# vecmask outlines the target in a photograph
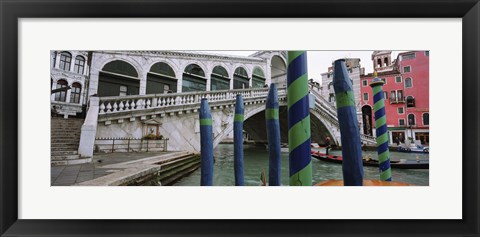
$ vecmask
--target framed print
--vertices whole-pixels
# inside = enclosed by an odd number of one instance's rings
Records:
[[[420,0],[411,2],[397,1],[261,1],[249,2],[221,1],[74,1],[1,1],[1,138],[0,236],[100,235],[161,236],[259,236],[278,235],[313,236],[479,236],[478,156],[479,26],[480,6],[477,0],[460,1]],[[382,141],[394,146],[396,154],[415,151],[427,154],[427,163],[418,155],[388,162],[388,167],[408,164],[428,168],[425,172],[393,171],[393,180],[416,185],[404,187],[289,187],[306,181],[315,182],[344,178],[340,185],[350,186],[344,150],[328,149],[341,143],[340,126],[335,130],[312,119],[312,127],[325,130],[328,136],[313,136],[307,150],[309,154],[317,146],[326,151],[325,157],[316,152],[314,178],[301,178],[303,174],[286,176],[280,187],[256,187],[274,179],[260,169],[245,175],[248,187],[231,187],[235,179],[215,176],[214,185],[223,187],[193,187],[204,180],[203,166],[185,153],[180,154],[184,160],[172,168],[184,166],[193,181],[183,183],[182,187],[160,187],[144,181],[143,170],[163,178],[155,184],[167,185],[178,173],[158,170],[171,164],[157,157],[174,154],[178,147],[199,146],[206,133],[215,142],[230,132],[233,144],[234,121],[246,122],[261,110],[260,120],[250,120],[249,128],[236,134],[244,140],[268,140],[254,132],[269,118],[283,118],[278,126],[290,126],[286,121],[288,100],[289,75],[303,75],[287,71],[305,56],[297,50],[308,52],[311,63],[319,55],[332,55],[326,65],[316,61],[308,66],[310,95],[303,95],[316,103],[304,103],[307,112],[320,104],[325,108],[317,113],[356,116],[361,125],[352,131],[352,138],[362,131],[362,143],[371,140],[375,145]],[[355,92],[361,105],[349,104],[333,82],[344,72],[354,79],[345,81]],[[273,84],[279,87],[280,105],[286,110],[264,114],[266,100],[257,98],[260,94],[265,97]],[[64,147],[70,146],[68,139],[78,136],[74,154],[53,146],[56,132]],[[231,91],[238,92],[245,102],[245,116],[234,109]],[[383,133],[378,102],[381,96],[390,118]],[[210,98],[213,119],[201,116],[201,98]],[[377,165],[365,177],[378,177],[391,185],[390,179],[376,173],[389,170]],[[232,174],[234,165],[217,158],[214,164],[216,170],[225,169]],[[70,120],[59,128],[78,127],[79,133],[53,130],[53,119],[60,123]],[[142,169],[133,166],[138,155],[145,150],[159,155],[141,159]],[[342,164],[321,163],[333,155],[337,162],[339,153],[344,157]],[[329,112],[328,103],[352,109]],[[358,157],[365,167],[372,161],[367,157]],[[334,169],[340,176],[321,177]],[[290,144],[282,148],[288,153],[297,148]],[[127,182],[122,174],[137,171]],[[79,116],[86,120],[77,124],[70,118]],[[231,144],[228,149],[216,152],[234,154]],[[45,82],[51,76],[50,95]],[[377,145],[370,153],[377,159]],[[323,100],[315,97],[322,90]],[[197,63],[185,63],[193,57]],[[196,139],[182,139],[188,134]],[[295,171],[302,171],[306,168],[298,166]],[[259,152],[250,156],[259,159]]]

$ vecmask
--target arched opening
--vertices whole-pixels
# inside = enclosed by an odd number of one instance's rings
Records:
[[[271,62],[271,82],[276,84],[277,87],[280,88],[286,87],[286,80],[287,68],[286,64],[283,59],[279,56],[276,55],[272,57]]]
[[[381,67],[382,66],[382,62],[380,58],[378,58],[377,63],[377,67]]]
[[[384,59],[385,67],[388,66],[389,60],[388,62],[388,58],[386,58]]]
[[[81,84],[79,83],[73,83],[71,88],[70,99],[70,103],[80,103],[81,88]]]
[[[55,101],[64,102],[66,101],[66,95],[67,91],[65,90],[63,90],[56,93],[55,94]],[[56,89],[64,88],[68,86],[68,82],[67,81],[62,79],[63,80],[58,80],[57,83]]]
[[[413,114],[409,114],[408,117],[408,125],[410,126],[414,126],[416,123],[415,119],[415,115]]]
[[[72,55],[70,53],[66,52],[62,52],[60,58],[59,68],[63,70],[68,71],[70,70]]]
[[[407,108],[414,107],[415,107],[415,100],[413,96],[407,96],[406,99]]]
[[[410,78],[406,78],[404,82],[405,82],[405,88],[411,88],[412,86],[412,79]]]
[[[206,91],[206,81],[205,74],[202,68],[199,66],[195,64],[191,64],[186,67],[182,77],[182,92],[197,91]]]
[[[242,89],[249,88],[249,78],[246,70],[243,67],[239,67],[235,70],[233,78],[234,80],[233,88],[236,89]]]
[[[217,90],[226,90],[230,89],[230,79],[227,70],[221,66],[215,66],[213,70],[211,76],[211,89],[212,91]]]
[[[74,68],[74,72],[81,74],[83,74],[85,64],[85,60],[84,57],[80,56],[76,56],[75,61]]]
[[[97,92],[98,96],[115,96],[138,95],[139,93],[139,89],[140,79],[138,78],[138,74],[134,67],[130,64],[124,61],[118,60],[107,63],[99,73],[99,83]]]
[[[151,94],[168,93],[177,92],[177,81],[174,70],[167,64],[163,62],[159,62],[152,65],[152,66],[147,74],[146,94]]]
[[[252,87],[255,88],[261,88],[265,86],[265,75],[262,69],[258,67],[255,67],[253,71],[252,80]]]
[[[370,106],[366,105],[365,104],[362,108],[362,112],[363,128],[364,134],[367,135],[373,136],[372,127],[372,109]]]
[[[423,125],[429,125],[429,113],[424,113],[423,116]]]

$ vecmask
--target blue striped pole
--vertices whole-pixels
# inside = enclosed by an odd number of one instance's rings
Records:
[[[363,169],[361,143],[354,98],[351,82],[346,68],[344,59],[334,61],[334,68],[333,83],[335,94],[337,109],[337,114],[340,127],[343,160],[342,165],[344,184],[344,186],[363,186]]]
[[[235,184],[237,186],[244,186],[244,163],[243,158],[244,160],[243,143],[243,129],[244,113],[244,109],[243,98],[239,93],[236,97],[235,113],[234,118],[234,162]]]
[[[310,148],[311,143],[309,106],[307,64],[307,55],[305,51],[288,51],[287,91],[288,121],[289,166],[289,171],[290,179],[289,184],[292,186],[312,186],[311,146]]]
[[[280,136],[279,113],[278,94],[276,86],[274,83],[271,83],[268,94],[266,102],[265,118],[266,118],[267,135],[269,152],[269,186],[281,186],[281,153]]]
[[[199,118],[200,118],[200,132],[201,154],[201,186],[211,186],[213,178],[213,147],[212,124],[212,119],[208,102],[206,98],[201,99]]]
[[[386,117],[384,101],[384,95],[382,87],[384,82],[377,77],[377,73],[375,70],[374,74],[374,78],[370,84],[372,88],[374,104],[374,114],[375,120],[376,134],[377,150],[379,163],[380,179],[383,181],[392,181],[392,177],[390,163],[390,158],[388,142],[388,136],[386,122]]]

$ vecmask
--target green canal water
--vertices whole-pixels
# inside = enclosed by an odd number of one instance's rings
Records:
[[[262,146],[248,145],[244,145],[244,173],[245,179],[244,181],[246,186],[257,186],[261,185],[260,178],[262,170],[265,170],[268,179],[268,150]],[[215,160],[214,167],[213,186],[234,186],[234,172],[233,161],[234,153],[233,144],[219,144],[214,151],[214,156]],[[312,178],[314,184],[320,182],[332,179],[343,179],[342,174],[342,165],[318,160],[312,158]],[[393,181],[405,182],[411,184],[421,186],[429,186],[429,169],[420,170],[414,169],[392,169],[392,175]],[[199,186],[201,173],[199,168],[189,176],[184,178],[175,184],[175,186]],[[417,155],[420,160],[429,160],[429,154],[402,153],[398,152],[390,152],[391,156],[391,160],[398,160],[402,159],[415,160]],[[288,153],[282,153],[282,172],[281,177],[282,185],[289,185],[288,162]],[[364,167],[364,178],[379,180],[379,172],[377,167]],[[364,151],[364,156],[368,155],[377,160],[377,155],[376,151]],[[331,154],[341,155],[341,150],[332,150]]]

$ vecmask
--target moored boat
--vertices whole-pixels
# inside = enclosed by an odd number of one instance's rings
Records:
[[[390,161],[390,164],[391,168],[404,169],[429,169],[429,161],[427,160],[405,160],[403,159],[399,161]],[[323,161],[334,163],[342,163],[343,161],[343,157],[334,155],[327,155],[323,153],[315,151],[311,152],[312,157],[317,159]],[[367,158],[366,159],[362,159],[363,163],[364,166],[379,167],[378,160]]]

